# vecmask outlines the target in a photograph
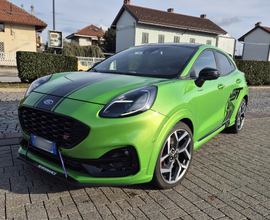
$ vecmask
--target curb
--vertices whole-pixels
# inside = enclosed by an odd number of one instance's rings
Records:
[[[248,86],[249,89],[270,89],[270,86]]]
[[[0,88],[0,92],[8,92],[6,93],[13,92],[26,92],[27,90],[27,88]]]

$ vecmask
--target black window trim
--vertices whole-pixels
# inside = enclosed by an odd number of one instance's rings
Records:
[[[201,56],[201,55],[207,51],[211,51],[213,52],[217,67],[217,70],[220,72],[219,62],[218,64],[217,59],[215,52],[215,50],[211,48],[206,48],[208,49],[204,49],[197,58],[194,62],[189,71],[187,75],[186,74],[186,79],[190,79],[195,80],[198,78],[196,77],[192,77],[191,75],[191,71],[193,71],[194,67],[194,66],[197,61]]]
[[[236,68],[232,61],[227,57],[230,55],[227,55],[224,53],[220,51],[216,50],[214,50],[214,54],[215,54],[216,61],[218,68],[218,69],[220,73],[220,77],[227,76],[229,75],[236,70]],[[218,53],[219,53],[225,56],[227,59],[229,63],[232,68],[232,70],[226,74],[222,74],[221,69],[221,68],[217,54]]]

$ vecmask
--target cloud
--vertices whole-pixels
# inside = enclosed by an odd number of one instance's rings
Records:
[[[218,25],[223,26],[228,26],[234,23],[240,22],[241,20],[237,17],[236,16],[232,18],[226,18],[215,16],[212,18],[211,19],[212,21]]]

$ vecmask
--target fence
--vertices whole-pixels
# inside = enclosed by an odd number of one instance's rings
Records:
[[[16,52],[0,52],[0,66],[17,66],[16,61]]]
[[[86,61],[94,63],[96,62],[99,62],[105,59],[106,58],[102,58],[90,57],[79,57],[78,55],[77,59],[78,57],[78,62],[83,61],[88,62]]]
[[[93,63],[99,62],[105,59],[105,58],[88,57],[77,57],[78,59],[78,70],[81,71],[85,71],[92,67],[95,64]]]

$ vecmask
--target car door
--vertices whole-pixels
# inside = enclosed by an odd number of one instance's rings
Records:
[[[223,84],[223,79],[219,77],[218,79],[209,81],[205,81],[202,87],[195,86],[193,92],[193,97],[192,103],[194,111],[194,116],[196,120],[196,125],[194,137],[194,141],[202,140],[222,125],[224,118],[224,111],[227,101]],[[199,76],[199,72],[204,68],[208,67],[218,69],[218,66],[216,61],[216,57],[213,50],[207,50],[203,51],[195,62],[192,68],[191,67],[190,75],[196,78],[200,77]]]
[[[222,87],[223,92],[226,100],[227,100],[224,110],[224,116],[223,122],[227,124],[225,125],[228,126],[229,125],[229,121],[233,112],[235,108],[236,102],[238,98],[240,91],[241,93],[242,88],[240,85],[243,79],[240,78],[238,73],[235,71],[236,69],[235,67],[228,57],[224,54],[220,52],[216,51],[216,56],[221,76],[219,77],[222,81],[219,87]]]

